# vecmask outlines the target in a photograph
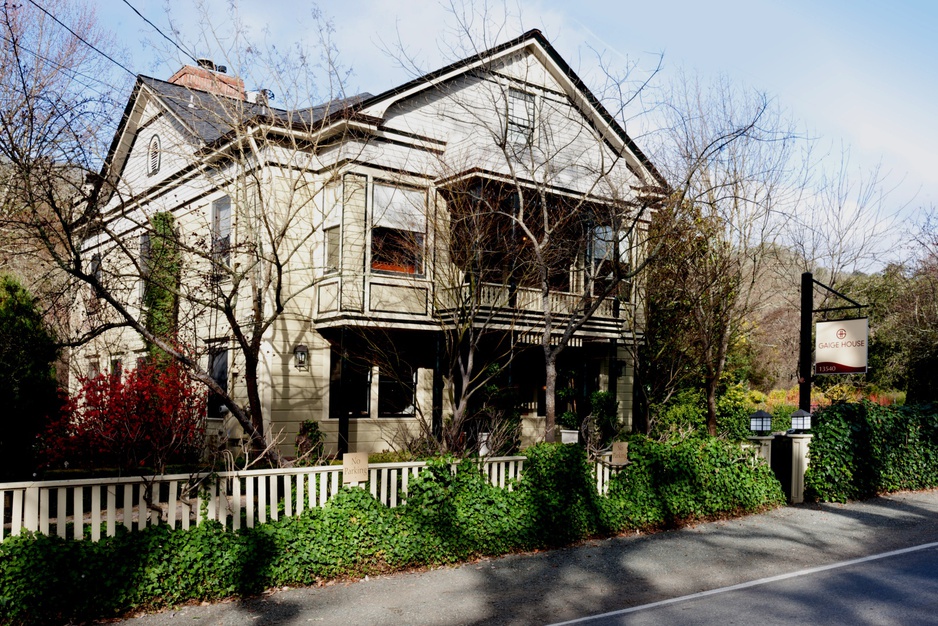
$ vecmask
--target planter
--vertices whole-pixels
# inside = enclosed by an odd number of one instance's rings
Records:
[[[574,444],[578,443],[579,437],[579,430],[572,430],[560,429],[561,439],[561,443],[566,444]]]

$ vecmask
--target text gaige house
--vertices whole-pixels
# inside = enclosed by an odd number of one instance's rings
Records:
[[[544,413],[550,409],[548,363],[556,370],[557,388],[572,389],[581,400],[597,389],[617,397],[621,419],[630,420],[633,367],[626,344],[637,340],[635,309],[641,291],[631,275],[643,258],[643,236],[651,211],[647,190],[662,188],[662,179],[624,131],[538,31],[530,33],[376,96],[365,94],[303,109],[276,109],[265,90],[246,92],[243,82],[209,63],[184,67],[167,81],[138,77],[97,186],[102,212],[84,244],[92,275],[113,294],[124,312],[181,352],[254,420],[256,431],[280,436],[287,454],[303,420],[318,420],[331,450],[375,451],[395,447],[404,438],[439,435],[454,414],[470,415],[484,400],[472,387],[485,379],[508,389],[522,419],[522,443],[544,438]],[[88,373],[131,367],[148,353],[148,344],[131,328],[112,328],[81,349],[74,360]],[[121,319],[90,290],[76,309],[77,322],[87,328]],[[212,432],[240,438],[245,430],[217,394],[211,394],[208,413]],[[148,292],[172,294],[156,331]]]

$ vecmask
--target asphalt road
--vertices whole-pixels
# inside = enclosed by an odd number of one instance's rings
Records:
[[[183,623],[204,625],[395,624],[422,625],[467,624],[550,624],[573,620],[583,624],[848,624],[938,624],[938,548],[926,545],[938,542],[938,491],[899,494],[848,505],[797,505],[746,518],[702,524],[663,534],[621,536],[555,551],[518,555],[429,571],[399,574],[314,588],[279,590],[258,598],[187,607],[123,621],[132,626],[158,626]]]

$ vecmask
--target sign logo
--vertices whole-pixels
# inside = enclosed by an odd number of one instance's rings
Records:
[[[842,328],[837,331],[836,335],[838,339],[844,339],[847,335],[847,331]]]

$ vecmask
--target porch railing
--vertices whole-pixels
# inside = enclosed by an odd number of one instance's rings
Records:
[[[507,285],[491,283],[483,283],[478,289],[477,302],[471,303],[482,308],[538,312],[543,312],[542,293],[539,289],[527,287],[515,287],[513,295]],[[570,315],[584,307],[583,294],[569,292],[553,291],[549,293],[548,302],[551,313],[561,315]],[[466,307],[470,301],[469,285],[447,288],[441,298],[438,308],[445,311],[459,310]],[[618,317],[615,308],[615,298],[604,298],[595,314],[596,317],[614,319]]]

